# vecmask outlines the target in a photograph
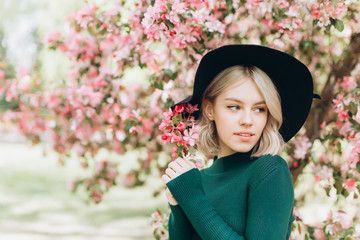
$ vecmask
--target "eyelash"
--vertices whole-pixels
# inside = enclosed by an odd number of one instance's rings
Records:
[[[235,105],[230,105],[232,106],[228,106],[229,109],[235,111],[234,109],[231,108],[237,107],[235,108],[239,108],[239,107]],[[262,112],[265,112],[265,108],[260,107],[255,109],[259,109],[261,113]]]

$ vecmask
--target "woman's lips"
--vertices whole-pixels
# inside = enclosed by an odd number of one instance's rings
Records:
[[[241,131],[243,132],[238,132],[234,134],[241,140],[244,141],[250,141],[255,134],[254,134],[251,132],[245,131]]]

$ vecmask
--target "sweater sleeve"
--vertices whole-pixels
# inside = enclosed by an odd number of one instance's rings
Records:
[[[168,224],[169,232],[169,240],[176,240],[191,239],[192,231],[193,233],[193,228],[187,217],[179,205],[173,205],[169,203],[170,209],[171,207],[171,212],[169,218]]]
[[[210,201],[206,196],[202,188],[201,177],[200,172],[197,168],[193,168],[172,180],[167,183],[167,186],[187,216],[196,231],[202,239],[213,240],[244,240],[244,237],[241,236],[228,225],[218,213]]]
[[[266,239],[270,240],[289,239],[289,235],[291,231],[291,223],[294,218],[292,214],[293,208],[294,194],[290,171],[289,170],[286,162],[279,157],[276,162],[281,163],[278,165],[261,167],[256,169],[256,179],[250,183],[248,199],[248,213],[245,234],[246,239]]]

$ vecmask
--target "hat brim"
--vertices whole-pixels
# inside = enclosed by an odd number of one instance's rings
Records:
[[[252,65],[261,69],[270,77],[280,94],[283,118],[283,123],[279,131],[285,142],[289,141],[302,127],[306,120],[311,108],[313,97],[319,98],[313,94],[313,80],[310,72],[304,64],[294,57],[281,51],[268,47],[257,45],[241,45],[237,44],[223,46],[213,50],[204,55],[199,64],[195,77],[193,95],[174,105],[174,106],[185,103],[198,104],[198,108],[201,109],[201,102],[202,94],[211,81],[223,70],[229,67],[237,65]],[[195,112],[193,117],[198,118],[200,112]]]

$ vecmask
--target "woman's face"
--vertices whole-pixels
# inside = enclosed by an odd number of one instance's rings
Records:
[[[239,83],[235,83],[226,88],[215,100],[213,104],[209,103],[205,108],[205,110],[208,114],[209,119],[215,121],[219,143],[219,149],[218,158],[223,157],[238,152],[248,152],[253,148],[260,138],[267,121],[268,111],[264,98],[258,87],[252,79],[247,79],[243,82]]]

